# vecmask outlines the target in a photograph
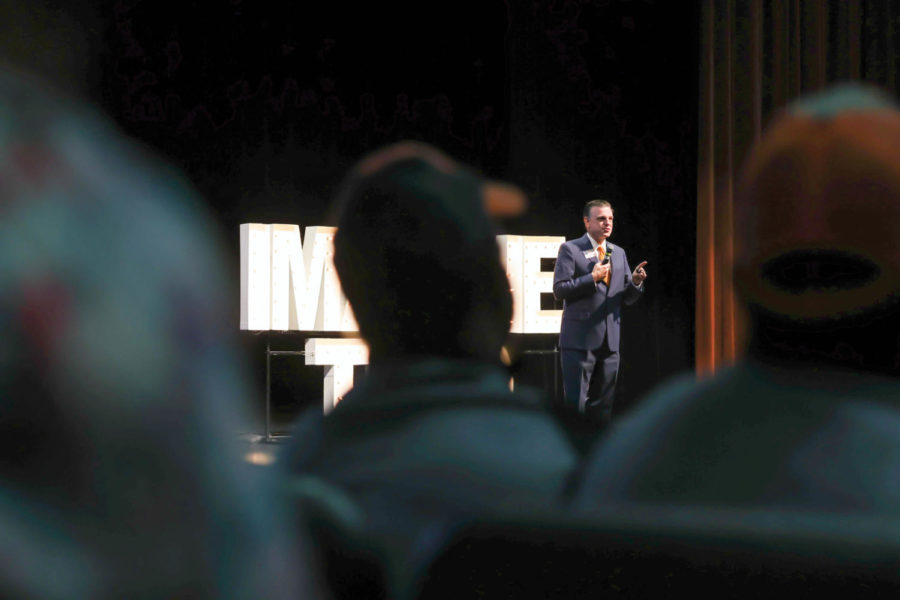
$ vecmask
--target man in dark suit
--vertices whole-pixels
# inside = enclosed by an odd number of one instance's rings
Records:
[[[604,200],[591,200],[584,206],[583,217],[586,235],[564,243],[560,247],[554,274],[553,292],[556,298],[565,301],[559,341],[566,408],[576,410],[602,426],[611,420],[615,387],[619,365],[619,346],[622,303],[632,304],[640,298],[646,276],[644,260],[631,272],[624,249],[606,241],[612,232],[614,215],[610,203]]]

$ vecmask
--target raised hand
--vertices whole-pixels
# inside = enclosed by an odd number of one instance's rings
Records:
[[[647,274],[643,267],[647,264],[647,261],[643,261],[635,268],[632,274],[632,281],[634,285],[639,286],[646,280]]]

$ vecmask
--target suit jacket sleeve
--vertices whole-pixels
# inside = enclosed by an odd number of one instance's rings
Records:
[[[553,291],[555,298],[559,300],[566,299],[570,300],[590,295],[596,292],[596,284],[590,272],[575,276],[575,259],[573,247],[570,243],[563,243],[560,247],[554,272]]]

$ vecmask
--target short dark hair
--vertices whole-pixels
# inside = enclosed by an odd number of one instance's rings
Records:
[[[584,207],[583,212],[583,217],[589,218],[590,214],[591,208],[596,206],[599,207],[608,207],[613,210],[611,203],[605,200],[599,199],[595,199],[587,202]]]

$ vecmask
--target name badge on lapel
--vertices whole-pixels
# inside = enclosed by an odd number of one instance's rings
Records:
[[[592,259],[599,260],[599,256],[596,250],[591,250],[587,251],[584,251],[583,254],[585,258],[585,259],[590,260]]]

